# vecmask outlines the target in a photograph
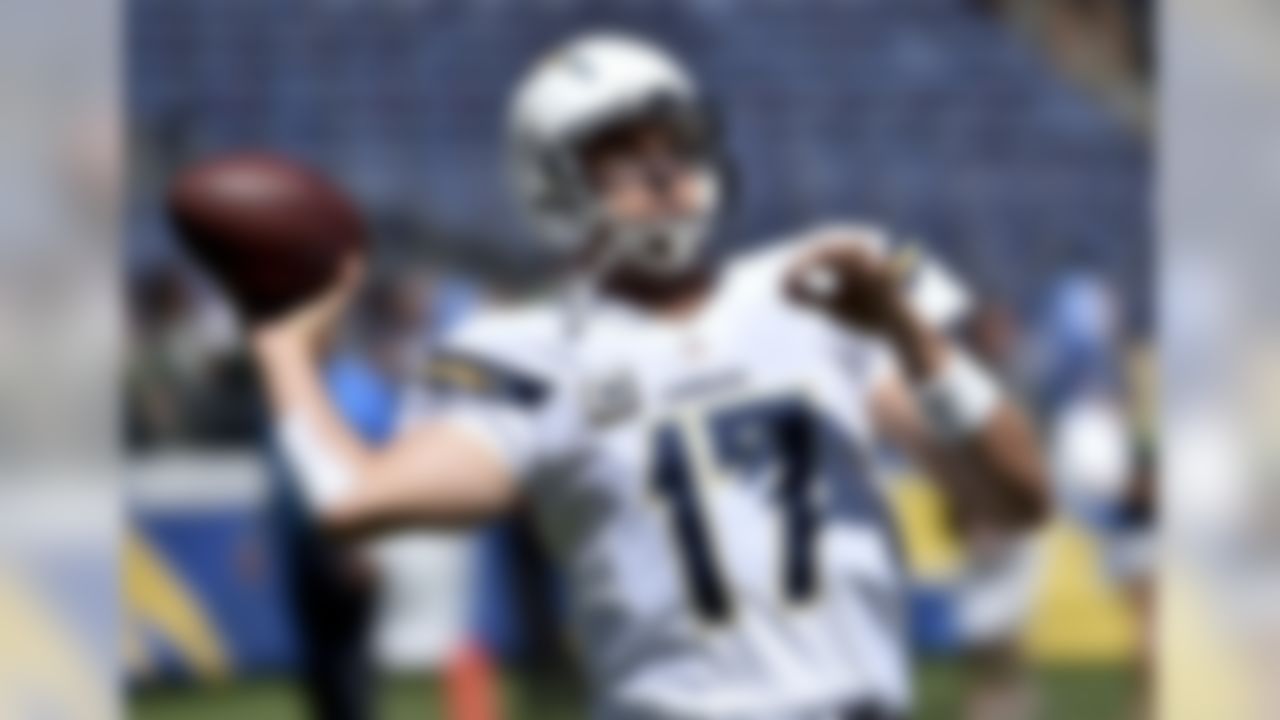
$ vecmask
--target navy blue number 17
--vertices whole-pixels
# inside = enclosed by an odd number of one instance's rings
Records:
[[[779,580],[786,598],[795,602],[809,599],[817,591],[817,544],[821,519],[813,504],[813,486],[817,473],[821,422],[801,399],[792,397],[742,405],[713,415],[707,420],[714,463],[742,474],[769,469],[777,476],[775,497],[784,520],[783,576]],[[671,522],[681,553],[682,570],[694,605],[700,617],[712,622],[726,620],[732,610],[727,584],[715,559],[712,539],[702,508],[690,450],[678,425],[666,424],[655,435],[653,485],[669,505]]]

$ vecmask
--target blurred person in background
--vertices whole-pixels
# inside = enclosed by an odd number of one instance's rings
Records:
[[[130,305],[132,341],[126,380],[126,431],[130,446],[137,447],[172,441],[192,433],[186,426],[189,415],[186,411],[184,374],[187,364],[176,361],[175,355],[182,356],[168,347],[166,328],[174,322],[174,315],[184,321],[188,298],[185,289],[174,272],[153,273],[135,282]]]
[[[175,265],[162,265],[147,272],[133,283],[130,311],[132,341],[126,370],[126,435],[128,444],[137,450],[190,445],[199,442],[216,445],[251,439],[257,407],[242,350],[237,347],[235,319],[219,300],[201,295],[190,275]]]
[[[1134,616],[1140,634],[1138,663],[1145,695],[1151,692],[1149,677],[1153,660],[1154,586],[1152,580],[1155,546],[1156,471],[1148,421],[1145,428],[1141,416],[1150,416],[1150,408],[1135,407],[1129,348],[1124,329],[1124,313],[1114,289],[1105,276],[1084,266],[1066,272],[1052,287],[1036,340],[1035,361],[1040,409],[1048,432],[1051,470],[1059,508],[1093,535],[1099,546],[1105,574],[1123,595]],[[1140,698],[1139,716],[1149,711],[1150,699]]]
[[[378,563],[363,548],[351,547],[324,534],[309,517],[295,491],[288,464],[276,460],[271,511],[284,566],[291,614],[302,662],[304,688],[312,716],[318,720],[359,720],[376,717],[376,674],[374,634],[380,582]],[[390,439],[404,407],[404,390],[426,355],[432,324],[431,285],[420,274],[392,273],[371,282],[358,307],[358,331],[327,364],[324,382],[337,411],[365,441],[376,447]]]
[[[1024,417],[976,362],[939,328],[965,309],[958,283],[934,260],[888,248],[885,233],[869,226],[834,226],[788,237],[771,248],[716,267],[704,251],[724,190],[720,149],[693,81],[666,52],[632,36],[593,33],[560,47],[535,66],[517,91],[510,123],[517,185],[542,237],[562,253],[569,271],[562,294],[546,301],[484,314],[460,328],[434,364],[430,380],[447,403],[432,420],[409,427],[382,450],[362,441],[333,408],[315,367],[319,342],[341,318],[361,278],[354,263],[330,291],[288,316],[254,330],[252,342],[269,387],[281,439],[311,510],[330,532],[356,538],[410,525],[467,526],[501,516],[528,501],[567,578],[573,619],[599,717],[624,719],[751,717],[878,720],[905,716],[913,700],[903,623],[903,578],[878,481],[861,461],[868,446],[884,440],[947,462],[943,484],[1014,528],[1036,524],[1047,507],[1038,453]]]
[[[1025,720],[1039,715],[1039,694],[1034,683],[1034,673],[1021,640],[1033,613],[1045,559],[1040,529],[1011,531],[999,522],[984,516],[981,506],[952,503],[952,519],[964,549],[964,565],[958,584],[957,607],[957,628],[969,676],[965,714],[972,720]],[[973,351],[1018,397],[1025,397],[1030,383],[1023,335],[1013,308],[992,298],[978,305],[965,328]]]

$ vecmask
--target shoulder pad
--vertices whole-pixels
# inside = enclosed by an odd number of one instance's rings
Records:
[[[550,392],[550,386],[547,381],[510,366],[497,363],[482,357],[447,351],[432,357],[426,369],[426,381],[433,390],[454,395],[471,396],[507,401],[525,407],[538,407],[545,401]]]
[[[541,405],[550,395],[557,366],[554,319],[547,308],[533,306],[484,312],[460,326],[428,361],[424,378],[431,388],[450,393],[502,400],[529,407]]]

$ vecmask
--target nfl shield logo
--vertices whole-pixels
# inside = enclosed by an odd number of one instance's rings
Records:
[[[640,400],[638,391],[632,376],[627,371],[617,371],[588,383],[584,392],[584,404],[587,417],[595,426],[610,426],[633,415],[639,410]]]

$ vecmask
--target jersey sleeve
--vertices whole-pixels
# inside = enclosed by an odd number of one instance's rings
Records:
[[[493,449],[522,483],[571,453],[576,435],[550,351],[535,338],[508,323],[479,320],[464,324],[427,363],[424,379],[433,419],[467,429]]]

